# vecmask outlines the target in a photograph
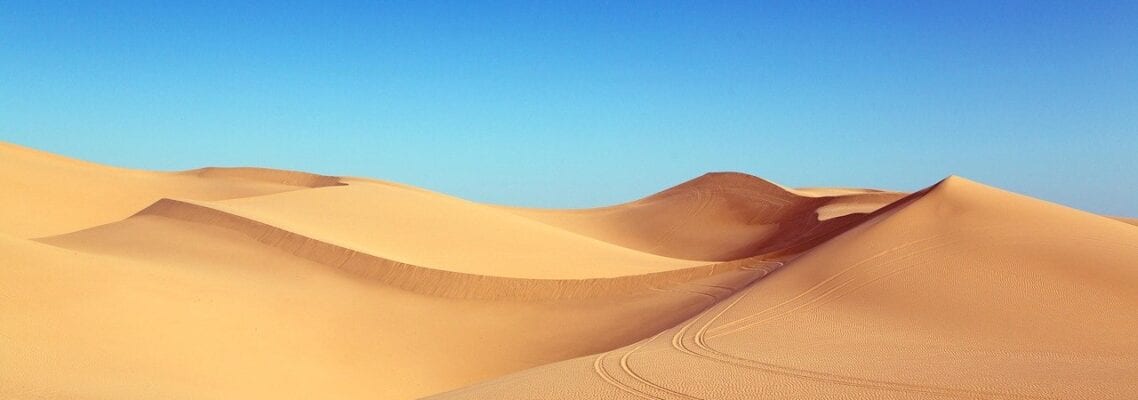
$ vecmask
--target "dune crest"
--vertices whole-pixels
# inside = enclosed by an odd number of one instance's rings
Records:
[[[241,179],[265,182],[293,186],[298,186],[312,188],[345,185],[339,177],[320,175],[303,172],[251,167],[205,167],[181,172],[181,174],[210,178],[220,177]]]
[[[208,169],[190,173],[170,173],[132,170],[101,165],[68,158],[6,143],[0,143],[0,198],[0,231],[24,238],[42,237],[71,232],[123,219],[161,198],[170,197],[200,200],[217,200],[261,195],[300,189],[317,180],[296,179],[296,184],[290,184],[291,179],[263,179],[269,176],[306,176],[310,174],[262,169],[237,171]],[[242,175],[246,179],[231,179]],[[248,179],[257,176],[262,179]]]
[[[864,219],[864,215],[904,196],[899,193],[845,189],[831,192],[802,193],[754,176],[738,173],[709,173],[637,201],[603,208],[576,210],[511,209],[515,213],[582,234],[595,237],[633,249],[675,258],[722,261],[761,255],[780,256],[797,253]]]
[[[734,276],[745,280],[763,261],[759,259],[744,259],[674,270],[608,278],[560,279],[532,279],[470,274],[422,267],[389,259],[315,239],[268,224],[206,206],[172,199],[163,199],[136,214],[136,217],[155,216],[231,230],[278,250],[343,272],[366,280],[416,293],[440,297],[466,299],[529,300],[566,299],[632,295],[706,278],[728,272],[742,272]],[[107,241],[101,240],[109,236],[105,228],[97,228],[89,232],[81,232],[44,239],[39,241],[66,248],[93,251],[107,245]]]
[[[401,186],[358,181],[346,185],[209,203],[210,207],[278,226],[287,230],[402,262],[441,270],[518,278],[571,279],[633,275],[694,267],[711,263],[707,261],[671,258],[626,248],[594,237],[553,227],[496,208],[422,190],[409,190]]]

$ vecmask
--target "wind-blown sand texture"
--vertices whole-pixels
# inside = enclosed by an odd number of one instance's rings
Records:
[[[540,210],[480,204],[395,183],[258,168],[209,168],[171,173],[128,170],[87,163],[0,143],[0,398],[152,399],[251,398],[671,399],[810,398],[1134,398],[1138,367],[1138,226],[1021,196],[953,176],[915,194],[844,188],[789,189],[743,173],[712,173],[626,204],[583,210]]]

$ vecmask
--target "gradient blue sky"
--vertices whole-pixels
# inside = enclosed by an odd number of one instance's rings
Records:
[[[712,170],[740,170],[792,186],[838,185],[914,190],[953,174],[1095,212],[1138,216],[1138,2],[824,2],[687,3],[653,2],[477,3],[473,2],[339,3],[70,2],[4,1],[0,3],[0,140],[118,166],[170,170],[212,165],[254,165],[395,180],[480,201],[543,207],[584,207],[631,200]]]

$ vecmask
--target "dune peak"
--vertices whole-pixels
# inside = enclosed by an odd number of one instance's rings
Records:
[[[709,172],[674,186],[657,194],[662,195],[672,194],[689,190],[712,190],[741,189],[791,193],[787,188],[771,181],[746,173],[725,171],[723,172]]]

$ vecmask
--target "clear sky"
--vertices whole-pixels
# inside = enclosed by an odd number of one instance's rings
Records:
[[[792,186],[852,186],[915,190],[953,174],[1095,212],[1138,216],[1138,2],[996,2],[992,1],[804,2],[516,2],[295,3],[97,2],[0,1],[0,139],[78,158],[127,167],[170,170],[212,165],[254,165],[395,180],[479,201],[543,207],[581,207],[628,201],[712,170],[744,171]]]

